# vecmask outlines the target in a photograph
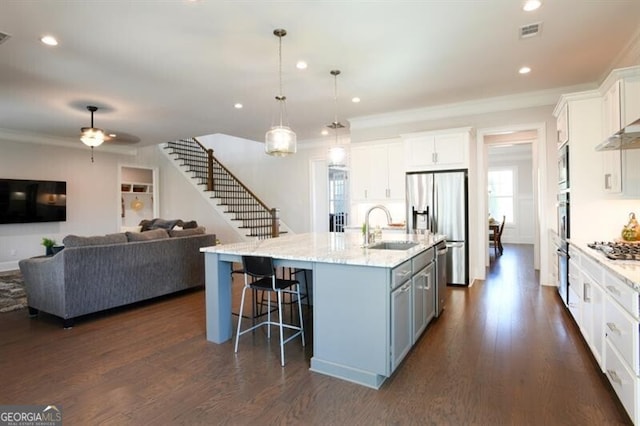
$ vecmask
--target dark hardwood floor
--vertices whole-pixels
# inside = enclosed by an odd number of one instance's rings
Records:
[[[217,424],[438,425],[602,425],[631,424],[603,375],[598,370],[568,313],[562,307],[555,288],[539,287],[532,263],[533,247],[524,245],[505,245],[504,255],[492,263],[487,280],[468,288],[450,288],[446,310],[441,318],[432,323],[396,373],[377,391],[308,371],[312,343],[303,350],[298,340],[286,346],[287,367],[280,368],[277,334],[268,344],[262,332],[241,337],[239,353],[234,355],[232,342],[218,345],[205,341],[204,291],[195,291],[80,319],[72,330],[63,330],[59,319],[44,315],[30,320],[25,310],[0,315],[0,404],[53,404],[62,407],[65,425]]]

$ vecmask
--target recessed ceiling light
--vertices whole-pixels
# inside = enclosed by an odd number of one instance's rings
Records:
[[[541,7],[541,1],[539,0],[526,0],[523,5],[523,10],[528,12],[536,10]]]
[[[108,136],[112,138],[114,138],[118,135],[114,133],[113,133],[109,133]]]
[[[301,60],[296,63],[296,67],[301,70],[307,69],[308,65],[306,61],[303,61]]]
[[[524,66],[520,68],[518,72],[521,74],[527,74],[531,72],[531,68],[527,66]]]
[[[321,135],[325,136],[329,134],[329,131],[327,129],[323,129],[321,132]]]
[[[352,100],[353,103],[358,103],[362,100],[358,97],[353,97]]]
[[[40,38],[41,42],[47,45],[52,46],[56,46],[59,44],[58,43],[57,39],[53,36],[49,35],[46,35]]]
[[[243,104],[239,103],[235,103],[234,106],[234,108],[238,109],[242,109],[243,108]]]

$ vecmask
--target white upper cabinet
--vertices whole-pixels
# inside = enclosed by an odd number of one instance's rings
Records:
[[[569,110],[568,105],[566,102],[561,108],[558,114],[557,119],[557,143],[559,149],[563,145],[569,141]]]
[[[453,129],[430,132],[426,132],[414,133],[402,135],[404,146],[405,164],[408,171],[417,171],[451,169],[460,168],[468,168],[469,160],[470,129],[465,128],[463,129]]]
[[[621,92],[622,84],[622,80],[616,80],[611,86],[603,95],[603,138],[606,138],[614,134],[622,128],[622,113],[621,102],[622,90]]]
[[[392,199],[399,200],[405,199],[405,176],[402,143],[398,141],[379,143],[364,143],[351,148],[351,195],[354,200],[384,201]]]
[[[602,140],[605,140],[640,118],[640,67],[615,70],[602,86],[602,111],[603,123]],[[640,190],[639,177],[635,164],[640,156],[636,150],[627,151],[611,150],[602,152],[604,180],[603,178],[604,191],[608,193],[621,193],[637,196]]]

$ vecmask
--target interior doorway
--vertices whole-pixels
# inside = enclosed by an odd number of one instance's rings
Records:
[[[344,167],[330,166],[328,169],[329,191],[329,232],[344,232],[347,221],[347,213],[349,204],[348,193],[349,182],[348,179],[349,174],[348,169]]]
[[[486,267],[490,264],[489,243],[489,228],[487,224],[489,212],[488,174],[489,170],[489,152],[501,145],[524,146],[513,148],[514,151],[531,149],[531,170],[528,172],[531,180],[532,192],[529,200],[524,202],[519,208],[524,209],[524,205],[530,203],[527,208],[533,217],[532,243],[533,247],[533,263],[535,269],[541,270],[541,249],[546,243],[546,237],[542,235],[541,229],[547,229],[547,219],[541,212],[545,211],[544,195],[546,191],[544,187],[546,180],[546,122],[538,123],[517,125],[486,129],[480,129],[477,134],[478,195],[478,211],[476,219],[483,236],[476,247],[478,259],[484,259],[475,272],[477,277],[486,278]],[[524,144],[529,144],[525,149]]]
[[[347,222],[347,215],[349,203],[349,170],[345,167],[333,166],[329,165],[327,160],[323,159],[311,160],[310,168],[311,172],[310,187],[310,212],[311,216],[310,220],[312,232],[343,232]]]

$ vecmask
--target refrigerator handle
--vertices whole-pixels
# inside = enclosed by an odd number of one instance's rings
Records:
[[[432,202],[433,210],[431,214],[430,230],[433,234],[437,234],[439,232],[438,228],[437,219],[437,212],[439,211],[438,206],[438,186],[434,178],[433,195],[433,204]]]

